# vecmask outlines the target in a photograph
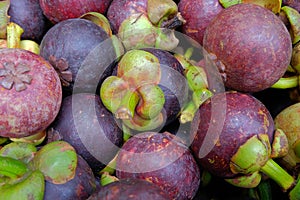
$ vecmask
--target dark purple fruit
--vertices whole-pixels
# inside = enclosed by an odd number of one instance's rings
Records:
[[[76,149],[77,153],[85,159],[91,167],[95,173],[101,171],[113,158],[119,149],[123,142],[123,137],[122,130],[119,128],[117,123],[111,113],[103,106],[99,96],[93,94],[79,93],[65,97],[62,103],[61,109],[55,121],[48,129],[48,141],[59,140],[63,140],[68,142]]]
[[[274,124],[272,117],[266,107],[258,100],[252,96],[236,92],[227,92],[216,94],[199,107],[200,108],[191,124],[191,135],[194,139],[191,145],[192,150],[198,161],[201,166],[209,171],[213,174],[220,177],[227,178],[237,176],[237,173],[232,171],[232,158],[241,146],[251,137],[256,136],[267,135],[270,142],[273,140]]]
[[[40,5],[43,11],[45,16],[53,23],[57,23],[64,20],[72,18],[77,18],[84,14],[88,12],[98,12],[102,14],[106,13],[107,9],[108,8],[111,1],[112,0],[88,0],[90,1],[82,0],[53,0],[49,1],[45,0],[39,0]]]
[[[210,22],[218,13],[224,9],[220,3],[219,4],[219,0],[180,0],[178,6],[179,11],[184,19],[186,20],[186,22],[181,28],[182,32],[196,41],[201,45],[203,44],[203,39],[206,28]]]
[[[73,179],[63,184],[56,184],[46,181],[45,183],[45,187],[44,200],[54,200],[52,199],[58,200],[73,199],[84,200],[86,199],[95,191],[96,187],[96,180],[93,173],[91,169],[85,160],[80,156],[78,156],[76,171],[75,175]]]
[[[98,61],[102,59],[106,61],[105,57],[110,57],[115,55],[114,49],[111,44],[107,33],[99,26],[88,20],[82,19],[69,19],[58,23],[50,29],[45,35],[40,46],[40,55],[50,62],[54,67],[59,75],[60,76],[65,96],[72,93],[75,82],[77,83],[76,92],[95,92],[100,76],[98,73],[104,70],[110,63],[105,63]],[[99,48],[102,48],[102,54],[97,57],[91,55],[92,59],[87,59],[87,55],[92,54],[92,50],[99,52]],[[78,76],[79,68],[82,72]]]
[[[10,17],[10,21],[15,23],[22,27],[24,31],[22,35],[22,39],[26,39],[33,40],[37,42],[41,41],[49,26],[47,18],[44,15],[39,3],[39,0],[10,0],[10,4],[8,12],[8,14]]]
[[[257,92],[268,88],[274,84],[277,80],[283,76],[290,62],[292,53],[292,46],[291,37],[286,27],[280,19],[271,11],[263,7],[253,4],[242,3],[227,8],[220,12],[211,22],[207,28],[204,36],[203,45],[210,55],[211,60],[214,60],[225,82],[225,86],[231,89],[246,92]]]
[[[2,48],[0,51],[0,136],[18,138],[33,135],[45,130],[55,119],[61,106],[62,92],[61,84],[58,76],[54,69],[43,57],[25,50],[11,48],[11,49]]]
[[[162,190],[157,186],[147,181],[139,179],[121,179],[118,181],[116,181],[112,183],[100,188],[89,197],[88,200],[97,200],[101,199],[112,200],[129,200],[127,199],[134,200],[146,199],[161,200],[168,200],[172,199]]]
[[[126,141],[117,155],[116,164],[116,176],[121,179],[126,178],[136,178],[146,180],[155,184],[168,193],[172,199],[192,199],[195,195],[198,189],[200,182],[200,170],[190,151],[183,143],[181,139],[167,132],[162,133],[150,132],[146,132],[135,135]]]

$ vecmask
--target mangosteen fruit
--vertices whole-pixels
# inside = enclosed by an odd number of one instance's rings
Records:
[[[10,6],[9,4],[8,14],[10,18],[10,21],[15,23],[22,27],[24,31],[22,35],[22,39],[26,39],[33,40],[39,43],[46,32],[51,25],[47,19],[44,15],[39,3],[39,0],[10,0]]]
[[[261,182],[261,176],[260,172],[262,172],[272,179],[285,190],[291,188],[294,183],[294,179],[271,158],[271,145],[275,141],[275,131],[273,119],[266,107],[257,99],[251,95],[233,91],[229,91],[216,94],[204,103],[200,107],[191,125],[191,130],[190,134],[193,138],[191,148],[194,155],[200,166],[214,175],[225,179],[230,183],[244,187],[255,187]]]
[[[43,38],[40,45],[40,55],[50,62],[54,67],[59,75],[60,76],[63,88],[64,96],[70,95],[74,90],[75,79],[77,78],[76,87],[76,92],[88,92],[95,93],[95,89],[100,78],[99,72],[103,72],[115,58],[115,52],[108,34],[101,27],[90,21],[85,19],[75,18],[77,19],[71,19],[65,20],[56,24],[50,29],[47,32]],[[100,52],[101,48],[101,52],[97,57],[92,55]],[[80,75],[77,74],[81,71]]]
[[[128,139],[124,144],[117,155],[116,162],[116,175],[118,179],[129,178],[134,178],[146,180],[153,183],[169,194],[172,199],[192,199],[195,195],[198,189],[200,182],[200,170],[195,160],[188,147],[184,145],[184,144],[180,138],[167,132],[162,133],[152,132],[142,132]]]
[[[62,98],[62,89],[59,77],[53,67],[41,56],[26,50],[11,48],[2,48],[0,51],[0,119],[0,136],[4,137],[19,138],[33,135],[45,130],[55,119],[60,109]]]
[[[74,0],[62,1],[64,0],[54,0],[50,1],[44,0],[39,0],[39,3],[44,14],[50,21],[54,24],[67,19],[73,18],[77,18],[84,14],[88,12],[98,12],[104,14],[105,14],[111,2],[111,0],[96,0],[88,1],[82,0],[78,1]]]
[[[257,92],[270,87],[283,76],[290,62],[292,53],[292,44],[289,32],[283,22],[271,11],[261,6],[255,4],[241,3],[229,7],[221,11],[209,24],[204,34],[203,46],[209,54],[210,59],[214,61],[218,68],[224,80],[225,86],[230,89],[245,92]]]
[[[145,199],[166,200],[170,200],[171,198],[160,188],[154,184],[149,182],[145,180],[139,179],[128,178],[126,179],[121,179],[117,181],[111,183],[102,187],[101,187],[88,198],[88,200],[96,200],[100,199],[115,200],[128,200],[126,199],[134,200]]]
[[[62,104],[59,114],[55,120],[48,128],[48,142],[56,140],[61,140],[69,142],[76,150],[78,154],[82,156],[87,162],[95,173],[95,174],[101,171],[113,158],[119,149],[123,142],[123,134],[113,116],[103,105],[99,96],[88,93],[77,93],[64,98]]]
[[[186,22],[180,29],[182,32],[193,39],[201,45],[203,44],[203,39],[206,28],[210,22],[218,13],[224,9],[220,3],[219,4],[219,0],[195,0],[197,1],[189,0],[180,0],[178,4],[178,9],[182,16],[186,21]]]
[[[45,187],[44,200],[50,199],[49,200],[55,199],[58,200],[69,199],[73,199],[84,200],[88,198],[95,191],[96,187],[96,180],[92,170],[88,164],[81,156],[77,155],[78,160],[77,161],[76,171],[75,174],[74,178],[67,182],[63,184],[55,184],[48,181],[45,182]]]

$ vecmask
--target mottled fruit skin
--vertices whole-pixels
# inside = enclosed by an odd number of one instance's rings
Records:
[[[68,142],[75,148],[76,152],[86,160],[95,173],[100,171],[109,163],[116,153],[123,142],[123,136],[122,131],[119,127],[113,116],[104,106],[101,101],[99,96],[93,94],[83,93],[77,93],[69,96],[63,99],[61,109],[53,124],[48,129],[48,142],[59,140],[63,140]]]
[[[17,70],[19,66],[27,66],[30,70],[26,72],[19,71],[18,75],[14,77],[20,78],[24,76],[29,76],[32,78],[30,84],[24,82],[26,88],[18,92],[16,89],[16,82],[19,80],[15,80],[10,90],[3,87],[4,80],[9,77],[6,75],[0,74],[0,136],[18,138],[32,135],[44,130],[53,122],[59,111],[62,99],[62,90],[59,78],[53,67],[44,59],[38,55],[25,50],[17,49],[4,49],[0,49],[0,70],[3,70],[6,63],[13,63]]]
[[[251,136],[262,134],[267,134],[271,143],[273,139],[274,126],[274,122],[267,108],[258,100],[251,95],[233,91],[229,91],[222,93],[218,93],[201,105],[191,125],[191,136],[194,137],[191,146],[191,148],[199,164],[213,174],[220,177],[227,178],[233,177],[236,175],[230,169],[230,161],[232,157],[237,151],[239,147],[247,141]]]
[[[62,81],[64,96],[66,96],[72,93],[75,81],[77,81],[77,92],[94,92],[99,79],[97,72],[108,65],[102,66],[99,60],[89,60],[89,65],[82,67],[83,63],[89,54],[104,41],[106,41],[109,37],[105,31],[99,26],[88,20],[82,19],[69,19],[58,23],[48,30],[41,42],[40,49],[40,55],[50,62],[58,72]],[[107,48],[101,47],[107,56],[108,57],[114,55],[114,49],[110,46],[105,46]],[[86,70],[80,74],[80,77],[77,76],[79,70]],[[99,57],[105,57],[103,54]]]
[[[214,17],[221,11],[224,9],[218,0],[180,0],[178,4],[178,9],[182,16],[186,21],[186,22],[181,28],[182,32],[196,41],[201,45],[203,44],[203,39],[206,28]]]
[[[110,22],[112,30],[114,33],[118,33],[119,28],[122,22],[126,19],[132,15],[137,14],[143,14],[147,15],[147,9],[148,1],[146,0],[113,0],[110,5],[107,12],[107,17]]]
[[[292,51],[291,37],[286,27],[280,19],[272,12],[258,5],[242,3],[227,8],[222,11],[214,18],[206,29],[203,41],[203,46],[211,55],[211,59],[215,61],[224,80],[225,86],[231,89],[246,92],[257,92],[268,88],[276,82],[285,72],[290,62]]]
[[[105,14],[112,0],[60,0],[39,0],[39,2],[45,16],[54,24],[67,19],[73,18],[77,18],[84,14],[88,12],[98,12],[104,14]]]
[[[116,161],[116,176],[121,179],[124,178],[136,178],[146,180],[151,182],[158,186],[169,194],[172,199],[192,199],[195,195],[198,189],[200,182],[200,170],[190,151],[179,138],[167,132],[162,133],[150,132],[144,132],[131,137],[122,147],[118,154]]]
[[[44,15],[39,3],[39,0],[10,0],[10,5],[8,10],[8,14],[10,17],[10,21],[15,23],[22,27],[24,31],[22,35],[21,34],[22,39],[26,39],[33,40],[39,43],[50,25],[49,26],[47,18]]]
[[[97,200],[101,199],[110,200],[140,200],[144,199],[163,200],[171,200],[171,198],[162,190],[157,186],[147,181],[140,179],[133,179],[127,178],[129,179],[121,179],[118,181],[109,184],[103,187],[101,187],[88,198],[88,200]]]
[[[56,200],[75,199],[80,200],[86,200],[96,189],[96,180],[94,175],[93,172],[88,164],[82,157],[78,155],[78,159],[75,176],[73,179],[63,184],[56,184],[46,181],[45,183],[45,187],[44,200],[51,200],[55,199]]]

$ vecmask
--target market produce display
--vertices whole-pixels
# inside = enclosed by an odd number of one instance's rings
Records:
[[[96,199],[115,200],[121,199],[226,200],[232,199],[247,200],[300,200],[300,80],[300,2],[280,0],[94,0],[87,1],[57,0],[2,0],[0,4],[0,199],[7,200],[92,200]]]

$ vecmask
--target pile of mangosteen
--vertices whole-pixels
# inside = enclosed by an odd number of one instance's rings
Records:
[[[2,0],[0,4],[0,199],[11,200],[87,200],[151,199],[156,200],[225,200],[229,199],[250,200],[300,200],[300,46],[300,2],[280,0],[92,0],[51,0]]]

